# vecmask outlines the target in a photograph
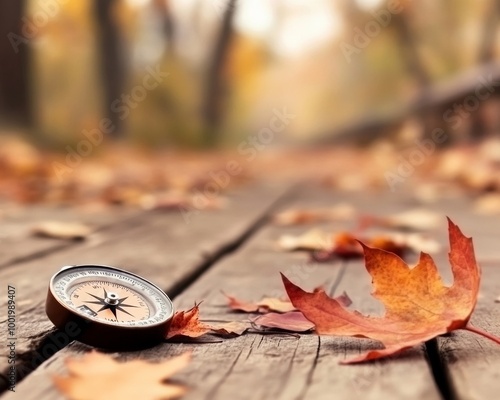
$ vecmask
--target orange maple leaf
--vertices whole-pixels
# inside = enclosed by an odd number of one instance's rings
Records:
[[[212,331],[212,327],[201,322],[199,318],[199,305],[197,304],[189,310],[176,312],[173,318],[167,333],[166,335],[166,339],[170,339],[177,336],[182,336],[196,338],[208,333]]]
[[[419,263],[412,269],[399,257],[392,253],[363,245],[366,268],[372,277],[374,289],[373,296],[385,304],[386,314],[381,317],[371,317],[347,310],[337,301],[331,298],[323,291],[312,293],[305,292],[282,275],[285,288],[293,305],[304,314],[307,319],[314,323],[318,334],[363,337],[380,341],[385,345],[384,349],[370,351],[358,357],[343,362],[352,363],[376,359],[395,354],[440,335],[458,329],[465,329],[482,335],[500,344],[500,339],[493,336],[470,325],[469,320],[476,304],[480,281],[480,269],[476,262],[471,238],[465,237],[457,226],[448,218],[450,248],[449,259],[455,281],[451,287],[445,287],[431,256],[421,252]]]
[[[64,361],[70,376],[54,376],[53,381],[56,387],[71,400],[84,400],[88,399],[99,400],[115,399],[130,400],[138,398],[148,400],[173,399],[182,396],[186,391],[185,387],[177,384],[165,383],[165,380],[184,368],[189,364],[191,357],[190,352],[159,363],[152,363],[142,360],[136,360],[122,363],[115,360],[109,355],[93,351],[80,358],[76,359],[70,358]]]
[[[211,333],[223,336],[237,336],[241,335],[248,330],[250,326],[248,322],[235,321],[231,322],[213,325],[209,325],[200,321],[199,303],[189,310],[185,311],[179,311],[174,314],[172,321],[165,337],[166,340],[176,337],[182,337],[197,338],[209,333]]]

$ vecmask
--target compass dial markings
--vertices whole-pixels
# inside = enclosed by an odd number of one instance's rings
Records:
[[[77,308],[81,304],[102,306],[100,308],[92,307],[92,310],[97,314],[96,318],[111,321],[124,322],[139,321],[147,319],[151,316],[151,311],[145,299],[137,292],[129,287],[112,282],[100,281],[91,281],[83,282],[74,289],[70,296]],[[126,307],[135,309],[136,311],[132,313],[125,309]]]
[[[161,290],[140,278],[126,272],[103,266],[78,266],[70,268],[67,272],[61,271],[60,275],[53,278],[51,289],[57,295],[58,299],[80,314],[102,322],[138,327],[156,324],[172,315],[172,307],[170,301]]]

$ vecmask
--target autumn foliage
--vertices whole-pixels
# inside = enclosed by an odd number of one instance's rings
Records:
[[[500,340],[471,326],[469,320],[476,304],[480,281],[480,269],[475,259],[472,240],[464,236],[458,227],[449,219],[449,236],[450,248],[449,259],[455,281],[450,288],[444,285],[433,259],[427,254],[421,253],[420,260],[414,268],[410,268],[401,258],[392,253],[363,245],[365,257],[366,268],[373,280],[373,296],[385,305],[386,313],[381,317],[366,316],[356,311],[351,311],[342,306],[338,301],[329,297],[324,291],[306,292],[283,276],[284,285],[292,303],[309,320],[315,324],[316,333],[326,335],[349,336],[374,339],[384,344],[385,348],[380,350],[372,350],[345,362],[352,363],[376,359],[399,353],[411,347],[456,329],[468,329],[496,341]]]

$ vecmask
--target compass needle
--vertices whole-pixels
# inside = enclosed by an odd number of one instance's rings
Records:
[[[116,310],[116,307],[114,306],[110,307],[109,308],[113,314],[116,320],[118,321]]]
[[[93,297],[99,301],[102,302],[105,300],[97,296],[90,293],[86,292],[87,294]]]
[[[119,303],[118,305],[122,307],[129,307],[140,308],[140,306],[128,304],[124,304],[123,302],[129,297],[126,297],[124,298],[120,300],[119,299]]]
[[[118,306],[116,309],[121,311],[133,317],[134,317],[134,315],[125,310],[120,307],[122,306]]]

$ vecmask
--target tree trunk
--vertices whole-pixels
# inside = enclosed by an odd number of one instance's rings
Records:
[[[22,30],[23,26],[22,18],[25,12],[26,0],[0,0],[0,114],[3,120],[12,123],[18,123],[28,126],[32,124],[32,106],[30,92],[30,56],[29,39],[23,36]]]
[[[175,27],[171,12],[170,7],[169,1],[165,0],[153,0],[153,5],[155,9],[159,14],[162,21],[162,26],[164,35],[168,42],[169,49],[171,49],[173,44],[175,32]]]
[[[411,30],[408,21],[411,11],[410,6],[407,4],[401,13],[393,15],[393,23],[396,29],[400,45],[400,49],[402,56],[407,68],[412,76],[416,79],[422,89],[428,86],[431,81],[429,74],[418,53],[415,41],[414,34]]]
[[[223,102],[224,98],[225,84],[223,75],[224,67],[227,57],[233,34],[233,30],[232,26],[237,0],[229,0],[222,18],[222,22],[212,59],[209,66],[207,77],[204,103],[203,110],[203,115],[206,131],[206,136],[205,138],[207,145],[213,145],[217,143],[221,121],[223,120],[224,106]]]
[[[495,55],[496,34],[500,20],[500,2],[497,0],[492,0],[489,5],[488,12],[485,18],[479,52],[478,57],[478,63],[480,64],[489,62],[493,60]]]
[[[113,112],[112,105],[115,100],[120,99],[123,93],[126,71],[126,57],[125,57],[122,39],[120,33],[120,29],[113,16],[113,9],[120,0],[95,0],[94,4],[95,8],[95,15],[97,22],[97,38],[99,49],[99,60],[103,91],[104,93],[105,117],[111,120],[113,128],[110,134],[115,137],[122,133],[123,124],[121,119],[119,113]]]

